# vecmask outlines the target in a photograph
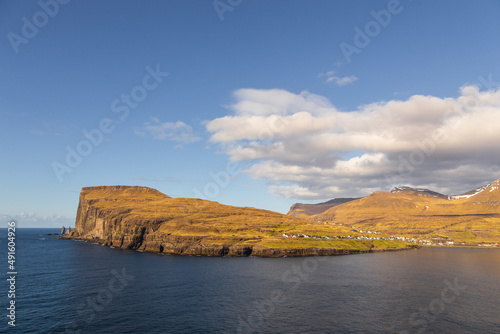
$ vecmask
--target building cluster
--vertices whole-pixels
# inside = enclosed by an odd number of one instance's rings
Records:
[[[403,241],[416,243],[428,246],[469,246],[492,247],[500,247],[500,243],[484,243],[470,244],[454,242],[451,238],[443,237],[433,237],[429,239],[424,239],[412,238],[400,236],[393,236],[387,237],[358,235],[354,236],[350,235],[342,236],[325,236],[289,233],[283,233],[282,237],[289,238],[299,238],[322,239],[344,239],[367,240],[382,240]],[[367,234],[380,235],[381,233],[376,231],[366,230],[354,226],[350,226],[353,232]],[[317,223],[335,225],[343,225],[340,223],[318,221]],[[344,225],[344,226],[348,227],[348,225]]]
[[[366,240],[399,240],[411,242],[415,242],[416,243],[425,240],[420,240],[412,238],[398,237],[393,236],[389,237],[385,237],[365,236],[361,235],[357,236],[353,236],[349,235],[345,236],[325,236],[313,235],[301,234],[287,233],[283,233],[282,237],[289,238],[299,238],[322,239],[343,239]]]

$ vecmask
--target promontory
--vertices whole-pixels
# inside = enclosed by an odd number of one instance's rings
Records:
[[[326,255],[336,255],[391,250],[408,249],[416,247],[414,243],[397,240],[390,240],[381,236],[369,238],[354,230],[350,226],[318,222],[255,208],[230,206],[207,200],[187,198],[172,198],[152,188],[136,186],[95,186],[82,188],[80,196],[75,226],[74,230],[65,238],[91,241],[119,248],[176,255],[231,256],[247,256],[270,257]]]

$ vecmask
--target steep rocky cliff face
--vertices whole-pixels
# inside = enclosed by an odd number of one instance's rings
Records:
[[[141,219],[135,219],[130,214],[134,206],[146,206],[151,202],[161,200],[168,199],[169,197],[153,189],[142,187],[116,186],[98,186],[96,187],[84,187],[81,191],[74,232],[71,236],[106,240],[120,238],[127,236],[128,239],[133,239],[143,235],[147,227],[151,228],[154,222],[144,221]]]
[[[152,251],[162,251],[162,249],[183,248],[182,244],[191,244],[197,238],[178,238],[162,233],[155,234],[165,219],[143,218],[140,213],[142,209],[146,209],[171,198],[151,188],[141,187],[115,186],[82,187],[74,231],[70,237],[96,241],[122,248],[135,249],[146,249]]]
[[[68,237],[74,239],[88,240],[120,248],[171,254],[217,256],[257,256],[270,257],[347,254],[374,251],[374,247],[368,246],[364,249],[346,249],[335,247],[318,247],[311,241],[298,240],[293,243],[279,246],[283,240],[282,233],[292,231],[297,233],[306,229],[317,228],[308,221],[265,210],[228,206],[205,200],[181,198],[172,198],[153,189],[144,187],[114,186],[83,187],[80,196],[75,228]]]

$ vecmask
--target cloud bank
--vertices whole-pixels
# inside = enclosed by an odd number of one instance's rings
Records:
[[[500,89],[481,91],[475,86],[461,87],[459,97],[453,98],[415,95],[405,100],[393,100],[363,105],[352,111],[340,111],[327,98],[304,91],[298,94],[279,89],[262,90],[256,89],[239,89],[234,94],[236,102],[228,107],[231,114],[206,122],[206,130],[211,133],[211,141],[220,145],[233,161],[244,161],[252,165],[245,171],[254,178],[268,180],[270,191],[278,196],[300,199],[324,199],[343,196],[364,196],[376,190],[389,190],[392,186],[403,184],[430,188],[447,193],[455,193],[464,191],[500,177]]]
[[[13,220],[17,222],[17,228],[31,228],[35,227],[40,228],[60,228],[64,226],[68,227],[69,226],[73,228],[75,224],[75,219],[66,217],[60,215],[40,216],[35,213],[20,212],[19,214],[13,215],[4,214],[0,213],[0,219],[5,222]]]

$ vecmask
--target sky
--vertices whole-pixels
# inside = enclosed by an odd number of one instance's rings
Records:
[[[173,197],[198,197],[230,205],[255,207],[286,213],[294,202],[315,203],[338,197],[356,197],[402,185],[428,188],[448,194],[459,194],[500,178],[500,3],[496,1],[410,1],[202,0],[96,1],[43,0],[39,1],[0,1],[0,219],[16,219],[20,227],[47,227],[74,226],[81,187],[100,185],[137,185],[151,187]]]

